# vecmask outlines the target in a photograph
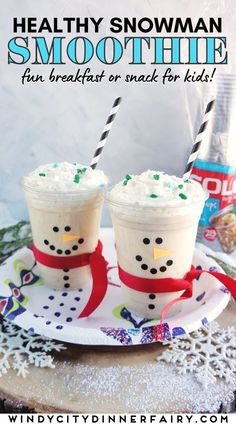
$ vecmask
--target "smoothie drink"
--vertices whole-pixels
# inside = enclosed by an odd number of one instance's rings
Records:
[[[184,277],[191,267],[198,223],[206,196],[200,184],[194,181],[185,181],[174,176],[169,176],[161,172],[148,171],[136,176],[127,175],[124,181],[117,184],[108,195],[108,200],[114,228],[118,262],[121,269],[132,276],[147,279],[161,279],[170,278],[179,279]],[[137,290],[122,283],[124,302],[127,306],[139,315],[149,318],[159,317],[165,305],[180,296],[182,292],[154,293],[147,291],[144,281],[140,291],[140,282]],[[181,301],[171,307],[169,316],[181,310]]]
[[[102,207],[104,198],[104,190],[107,184],[107,179],[102,171],[92,169],[79,164],[72,164],[66,162],[55,164],[49,164],[41,166],[24,178],[23,184],[28,207],[33,237],[33,243],[40,252],[61,258],[94,252],[98,243],[98,237]],[[37,262],[39,273],[47,286],[60,290],[71,290],[80,288],[91,281],[91,273],[89,265],[76,268],[55,269]]]

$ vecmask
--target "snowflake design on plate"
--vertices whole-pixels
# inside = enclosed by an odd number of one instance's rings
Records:
[[[44,368],[44,367],[55,368],[53,361],[53,357],[46,353],[54,350],[58,352],[66,348],[66,347],[50,339],[40,336],[32,334],[15,326],[12,322],[5,320],[4,319],[2,324],[0,324],[0,377],[4,374],[11,368],[17,371],[17,375],[25,378],[29,372],[28,368],[30,364],[34,366]]]
[[[236,379],[234,374],[236,371],[236,339],[235,330],[232,326],[225,329],[220,327],[215,321],[188,335],[181,336],[162,343],[170,347],[156,360],[176,364],[176,369],[179,374],[193,373],[198,381],[206,389],[208,385],[216,382],[217,377],[223,379],[228,383],[235,383]]]

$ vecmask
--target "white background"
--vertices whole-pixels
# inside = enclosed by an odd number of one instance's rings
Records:
[[[112,16],[161,17],[179,16],[183,18],[190,16],[196,21],[198,17],[204,16],[223,17],[223,34],[228,36],[228,45],[236,44],[235,17],[236,6],[234,1],[163,0],[96,0],[9,0],[5,1],[1,0],[0,27],[1,38],[0,51],[0,127],[1,131],[0,152],[0,179],[1,183],[0,204],[0,226],[10,223],[27,215],[20,182],[21,177],[41,163],[61,161],[80,161],[85,164],[89,163],[115,96],[123,96],[123,102],[106,146],[100,165],[110,178],[111,183],[116,182],[128,173],[138,173],[150,167],[181,175],[192,144],[192,135],[189,125],[185,96],[185,88],[182,83],[165,87],[160,84],[135,84],[129,85],[122,83],[113,85],[108,83],[92,85],[68,84],[63,85],[37,84],[21,85],[20,77],[26,66],[7,65],[7,44],[9,39],[13,37],[12,26],[13,16],[51,17],[75,16],[82,17],[104,17],[104,23],[99,34],[87,34],[88,38],[97,40],[107,35],[108,31],[106,24]],[[132,72],[153,72],[154,65],[138,66],[127,65],[129,59],[125,57],[116,65],[104,68],[109,72],[125,73]],[[77,65],[63,65],[56,68],[62,73],[75,73]],[[89,65],[94,73],[99,72],[105,67],[95,59]],[[192,85],[192,106],[197,105],[199,101]],[[36,73],[41,71],[43,67],[32,65],[31,69]],[[110,223],[107,212],[102,220],[105,226]],[[49,72],[50,66],[44,66],[44,73]],[[157,68],[162,72],[166,65]],[[123,39],[123,34],[118,34],[117,38]],[[74,34],[69,34],[68,39],[73,38]]]

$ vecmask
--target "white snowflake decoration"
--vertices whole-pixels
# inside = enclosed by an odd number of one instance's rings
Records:
[[[179,374],[185,374],[189,372],[194,374],[198,382],[206,389],[209,384],[216,382],[217,377],[223,379],[228,383],[236,383],[236,341],[235,330],[232,326],[225,329],[221,328],[216,322],[213,322],[188,335],[184,335],[162,343],[169,346],[157,360],[163,360],[168,363],[176,364],[176,369]]]
[[[47,338],[29,333],[27,331],[20,329],[9,321],[5,320],[0,324],[0,377],[4,374],[6,374],[8,369],[12,368],[17,371],[17,375],[25,378],[28,373],[28,366],[31,364],[37,367],[46,367],[55,368],[53,358],[46,353],[54,350],[59,351],[67,348],[60,344],[59,344],[52,340]]]

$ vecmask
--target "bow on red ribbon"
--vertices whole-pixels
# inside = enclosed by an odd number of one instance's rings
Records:
[[[181,295],[167,304],[162,310],[161,315],[160,323],[162,323],[171,306],[176,303],[182,300],[188,299],[192,297],[192,284],[194,279],[200,276],[204,272],[216,277],[229,291],[236,301],[236,280],[229,276],[228,275],[217,272],[202,270],[198,270],[193,266],[183,279],[163,278],[165,279],[151,279],[134,276],[128,273],[118,266],[119,276],[122,282],[128,287],[135,290],[145,293],[166,293],[171,292],[184,291]]]
[[[92,276],[92,291],[89,299],[85,307],[81,313],[80,312],[79,318],[83,318],[88,316],[92,314],[102,301],[106,293],[108,285],[107,272],[107,263],[105,259],[102,254],[102,244],[99,240],[95,251],[92,253],[86,253],[77,255],[69,256],[53,256],[41,251],[33,244],[30,246],[34,254],[36,261],[45,266],[56,269],[71,269],[80,267],[90,265],[91,272]]]

